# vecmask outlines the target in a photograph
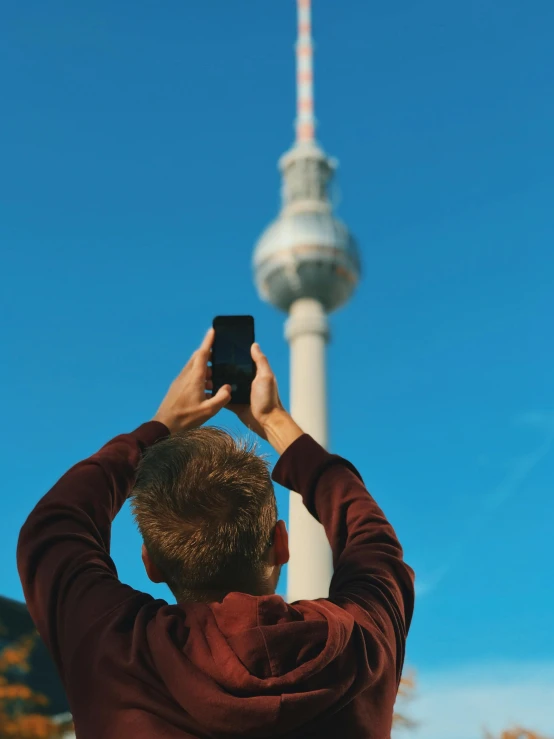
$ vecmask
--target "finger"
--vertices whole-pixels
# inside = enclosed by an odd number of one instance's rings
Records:
[[[266,357],[263,353],[258,343],[253,343],[251,350],[251,354],[256,366],[258,373],[273,374],[272,370],[268,361]]]
[[[188,374],[192,369],[193,371],[198,364],[199,356],[199,350],[195,350],[189,359],[187,363],[183,368],[180,375]]]
[[[206,378],[207,380],[211,379],[213,374],[212,367],[208,367],[210,366],[206,367]]]
[[[213,388],[214,386],[212,381],[211,380],[207,380],[205,384],[206,391],[207,390],[213,390]]]
[[[203,361],[207,362],[213,343],[215,333],[213,328],[210,328],[206,334],[200,346],[198,351]]]
[[[189,358],[189,359],[185,365],[182,369],[179,375],[180,377],[184,374],[192,367],[194,363],[196,358],[197,352],[195,351]]]
[[[207,365],[210,355],[211,346],[213,342],[214,330],[210,329],[206,334],[201,345],[193,354],[187,366],[191,367],[195,375],[199,372],[203,373],[206,371]]]
[[[231,398],[231,385],[225,385],[219,389],[215,396],[206,398],[208,399],[202,404],[213,416],[216,413],[230,402]]]

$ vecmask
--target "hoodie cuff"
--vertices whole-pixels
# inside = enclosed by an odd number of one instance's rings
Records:
[[[139,443],[143,449],[150,447],[158,441],[170,435],[170,431],[163,423],[156,421],[150,421],[141,425],[131,434]]]
[[[332,456],[309,435],[304,434],[292,443],[281,456],[273,470],[272,479],[279,484],[300,494],[308,511],[318,520],[314,498],[315,488],[321,473],[332,461]]]
[[[272,475],[273,480],[284,487],[301,494],[305,506],[314,517],[319,520],[316,509],[315,492],[317,484],[323,473],[331,467],[342,465],[354,473],[358,478],[362,479],[357,469],[349,462],[338,455],[330,454],[309,435],[304,434],[288,447],[275,465]]]
[[[301,493],[310,485],[315,471],[332,456],[308,434],[303,434],[290,445],[281,456],[273,469],[272,478],[278,484]]]

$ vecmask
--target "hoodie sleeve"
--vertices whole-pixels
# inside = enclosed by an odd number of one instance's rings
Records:
[[[94,622],[137,594],[133,589],[120,583],[110,553],[111,524],[131,491],[138,463],[145,449],[169,433],[162,423],[148,422],[132,433],[116,437],[95,454],[71,468],[39,502],[29,516],[20,533],[17,550],[18,569],[29,611],[40,635],[50,651],[63,678],[65,663],[83,636]]]
[[[284,486],[301,494],[305,505],[310,512],[324,527],[332,550],[334,571],[330,587],[329,599],[347,610],[372,633],[381,645],[394,652],[398,682],[401,676],[407,635],[414,609],[414,573],[405,563],[401,546],[392,527],[377,504],[368,492],[357,470],[345,459],[328,453],[308,435],[303,435],[287,449],[274,468],[273,479]]]

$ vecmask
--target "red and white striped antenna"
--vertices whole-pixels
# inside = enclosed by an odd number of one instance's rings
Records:
[[[297,143],[313,143],[315,139],[314,93],[313,80],[313,48],[311,14],[311,0],[297,0],[298,12],[298,38],[296,47],[297,69],[297,105],[296,138]]]

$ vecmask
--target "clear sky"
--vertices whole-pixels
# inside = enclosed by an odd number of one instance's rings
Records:
[[[332,449],[352,459],[395,526],[418,577],[419,598],[407,658],[420,675],[419,697],[410,709],[423,720],[420,736],[462,739],[478,736],[482,726],[521,721],[553,734],[554,660],[554,494],[554,406],[552,325],[554,316],[554,98],[552,91],[554,4],[549,0],[442,1],[314,0],[318,139],[341,162],[335,195],[339,213],[360,239],[365,274],[353,302],[332,317],[333,340],[328,353]],[[153,415],[169,383],[218,313],[254,313],[258,337],[280,377],[283,397],[288,396],[288,355],[281,313],[258,301],[249,264],[255,240],[278,211],[280,185],[275,163],[293,139],[295,10],[293,0],[61,1],[6,1],[0,23],[1,109],[0,248],[2,516],[0,520],[1,593],[21,597],[14,556],[18,530],[34,503],[70,465]],[[126,509],[114,527],[113,553],[123,580],[159,595],[142,574],[138,538]],[[235,428],[230,413],[220,423]]]

